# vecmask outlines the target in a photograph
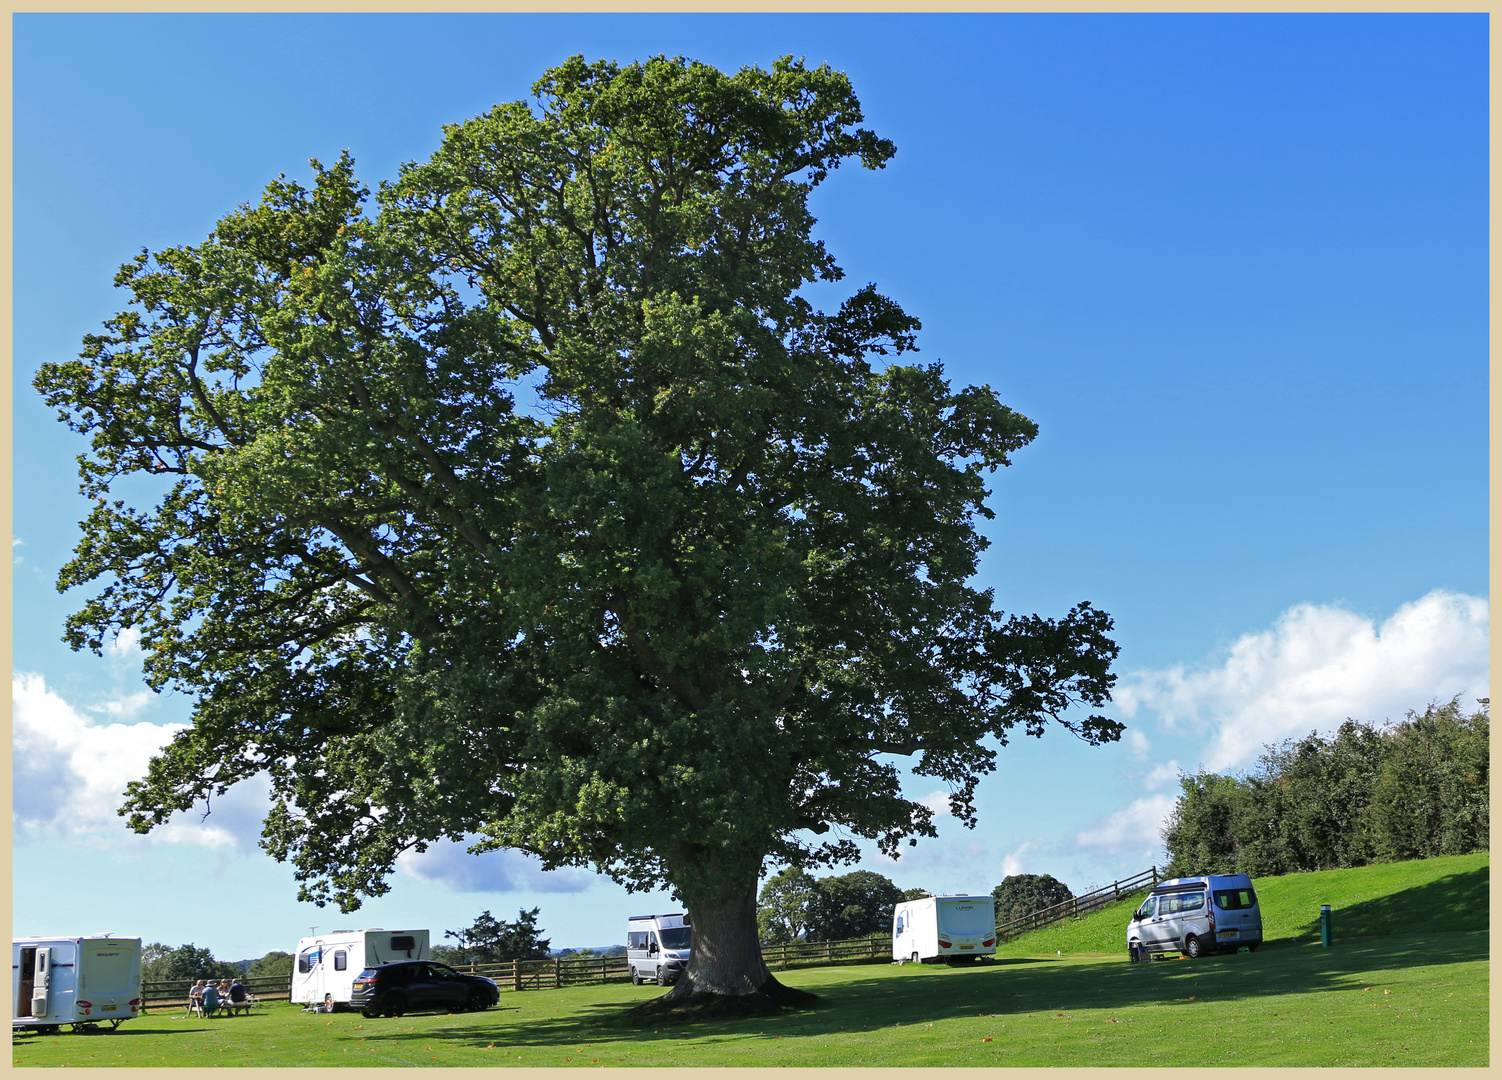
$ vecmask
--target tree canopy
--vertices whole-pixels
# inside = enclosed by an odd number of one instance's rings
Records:
[[[1051,875],[1018,874],[1006,876],[992,891],[998,925],[1003,921],[1023,917],[1036,911],[1073,899],[1073,894],[1065,884]]]
[[[987,477],[1034,437],[1037,427],[982,386],[952,389],[939,365],[905,364],[920,324],[871,285],[852,290],[834,312],[816,311],[800,290],[843,274],[812,230],[808,195],[846,160],[881,169],[895,149],[868,129],[846,76],[789,59],[731,74],[679,57],[622,65],[574,58],[544,74],[530,98],[445,128],[440,149],[370,195],[346,153],[304,187],[281,176],[199,243],[139,254],[115,278],[131,302],[69,362],[42,365],[34,384],[91,446],[80,459],[84,493],[97,501],[59,587],[92,586],[65,639],[96,651],[126,627],[139,631],[148,683],[190,695],[194,718],[127,791],[130,826],[143,832],[261,772],[275,791],[262,842],[296,868],[301,898],[351,909],[384,890],[398,854],[449,837],[535,853],[545,868],[585,865],[633,888],[672,887],[695,917],[695,959],[673,994],[755,995],[775,985],[756,951],[755,886],[764,859],[793,867],[852,860],[863,837],[888,853],[934,830],[931,809],[902,795],[897,758],[950,787],[952,812],[973,826],[975,787],[1015,729],[1037,737],[1054,721],[1091,744],[1117,739],[1121,726],[1098,713],[1113,683],[1109,616],[1083,602],[1060,618],[1003,614],[971,580],[982,549]],[[161,483],[156,503],[124,500],[119,482],[133,476]]]
[[[494,963],[518,960],[545,959],[549,954],[550,941],[541,937],[541,928],[537,925],[540,909],[535,907],[529,911],[522,909],[514,922],[495,919],[488,910],[481,913],[470,927],[456,931],[445,931],[445,937],[457,939],[451,961],[457,963]]]
[[[1274,875],[1486,850],[1489,844],[1489,699],[1480,699],[1478,711],[1466,715],[1457,699],[1408,714],[1402,722],[1381,726],[1346,719],[1328,738],[1315,733],[1268,747],[1248,776],[1201,772],[1181,777],[1181,793],[1163,831],[1169,874],[1238,873]]]

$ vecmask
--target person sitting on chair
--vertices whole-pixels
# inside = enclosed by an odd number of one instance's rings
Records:
[[[199,979],[190,987],[189,996],[189,1011],[190,1015],[195,1013],[202,1014],[202,994],[204,986],[204,980]]]
[[[220,1003],[218,986],[209,981],[202,989],[202,1012],[207,1017],[211,1017],[218,1010]]]

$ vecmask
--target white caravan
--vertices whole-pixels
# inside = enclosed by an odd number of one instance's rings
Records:
[[[291,983],[291,1002],[306,1005],[348,1006],[351,999],[353,981],[362,970],[400,961],[429,960],[429,931],[425,929],[392,931],[374,928],[362,930],[338,930],[325,934],[302,938],[298,943]]]
[[[141,939],[98,934],[75,937],[33,937],[13,939],[13,1030],[57,1031],[64,1024],[76,1030],[108,1021],[115,1027],[125,1020],[141,1015]]]
[[[634,986],[653,980],[660,986],[676,982],[686,969],[690,956],[692,931],[688,917],[680,913],[628,917],[627,953],[630,976]]]
[[[894,907],[893,942],[893,960],[899,962],[972,962],[981,955],[994,955],[996,942],[994,903],[992,896],[947,895],[902,902]]]

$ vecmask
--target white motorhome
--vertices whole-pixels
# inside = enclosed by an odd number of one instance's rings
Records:
[[[893,940],[893,960],[899,962],[972,962],[981,955],[994,955],[996,942],[994,903],[992,896],[943,895],[902,902],[894,907]]]
[[[362,970],[400,961],[429,959],[429,930],[389,930],[374,928],[361,930],[340,930],[299,939],[291,982],[291,1002],[306,1005],[349,1006],[353,982]]]
[[[676,981],[686,969],[690,956],[692,932],[689,917],[680,913],[637,916],[628,918],[627,955],[632,985],[654,980],[658,985],[668,985]]]
[[[73,937],[30,937],[13,939],[13,1030],[57,1031],[65,1024],[76,1030],[109,1021],[113,1029],[126,1020],[141,1015],[141,939],[98,934]]]

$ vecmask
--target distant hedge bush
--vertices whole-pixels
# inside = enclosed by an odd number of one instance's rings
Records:
[[[1182,792],[1163,832],[1170,876],[1209,873],[1269,875],[1360,866],[1370,863],[1470,853],[1489,849],[1489,702],[1483,699],[1480,711],[1465,716],[1457,698],[1445,705],[1431,705],[1421,715],[1410,711],[1404,721],[1380,727],[1348,719],[1328,740],[1315,734],[1268,748],[1251,774],[1241,777],[1204,772],[1181,778]]]

